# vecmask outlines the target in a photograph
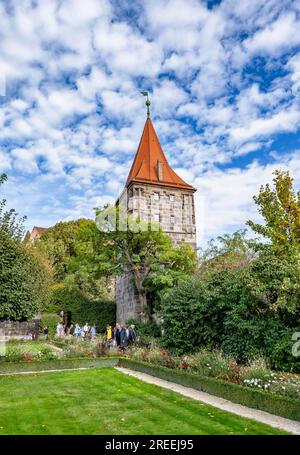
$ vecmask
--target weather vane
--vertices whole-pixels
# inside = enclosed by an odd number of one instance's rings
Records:
[[[150,116],[150,105],[151,103],[149,99],[149,95],[148,92],[144,91],[141,92],[141,94],[146,97],[147,97],[145,104],[146,104],[147,108],[147,117],[149,120]]]

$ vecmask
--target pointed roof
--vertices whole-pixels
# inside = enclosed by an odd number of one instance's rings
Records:
[[[160,144],[152,123],[151,119],[147,118],[139,145],[126,183],[127,188],[132,182],[141,183],[147,183],[156,185],[186,189],[194,191],[197,190],[180,178],[169,165],[165,155]]]

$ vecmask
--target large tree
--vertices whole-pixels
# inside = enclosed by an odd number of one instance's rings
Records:
[[[6,201],[2,200],[0,204],[0,319],[7,319],[20,320],[30,318],[46,304],[50,296],[50,288],[52,280],[52,270],[46,258],[35,250],[31,245],[24,245],[21,241],[23,230],[23,219],[17,220],[18,215],[13,209],[6,211],[4,210]],[[6,180],[6,175],[0,176],[0,184]]]
[[[256,223],[250,220],[247,223],[255,232],[261,235],[266,239],[270,241],[274,249],[279,252],[284,252],[291,248],[295,248],[299,249],[300,245],[300,191],[296,192],[293,188],[293,180],[290,176],[288,171],[275,170],[274,174],[275,176],[273,180],[274,184],[272,189],[269,184],[261,186],[258,196],[254,196],[254,200],[258,207],[258,211],[262,216],[264,220],[264,224]]]
[[[140,310],[147,317],[151,317],[154,311],[154,306],[159,300],[158,294],[167,288],[174,286],[180,281],[185,279],[195,272],[196,264],[196,254],[190,246],[184,245],[174,248],[171,238],[163,232],[160,226],[127,216],[120,216],[120,212],[113,207],[106,207],[97,211],[97,227],[93,226],[82,228],[78,236],[78,242],[76,246],[76,260],[72,261],[74,275],[87,274],[106,277],[116,276],[126,272],[130,272],[138,295]],[[107,216],[108,221],[101,224],[100,219],[105,221]]]

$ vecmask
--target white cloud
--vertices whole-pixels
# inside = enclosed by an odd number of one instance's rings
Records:
[[[82,216],[93,216],[92,208],[102,201],[113,200],[124,183],[140,138],[146,115],[144,101],[139,91],[149,89],[151,97],[151,113],[160,140],[172,166],[186,179],[198,187],[197,199],[208,212],[198,221],[201,227],[205,219],[205,237],[239,226],[253,209],[251,198],[259,184],[270,179],[273,164],[261,165],[260,160],[252,162],[251,152],[257,156],[262,148],[269,149],[278,132],[299,132],[300,111],[299,107],[300,63],[296,48],[300,43],[299,21],[295,3],[288,0],[246,1],[224,0],[210,9],[200,0],[147,0],[138,3],[89,0],[55,0],[22,1],[12,0],[11,12],[0,1],[0,27],[1,33],[0,68],[6,77],[7,95],[1,98],[0,117],[0,167],[10,173],[7,194],[16,208],[27,213],[35,224],[50,224],[56,220]],[[286,159],[260,152],[265,163],[275,159],[274,165],[286,164],[298,172],[296,156],[292,149],[286,149]],[[266,59],[256,67],[254,57],[263,55]],[[137,18],[129,13],[132,9],[139,13]]]
[[[252,37],[244,41],[244,45],[247,51],[251,53],[267,53],[272,55],[300,44],[300,22],[294,13],[290,12],[280,16],[277,20],[266,27],[260,30]]]
[[[230,132],[231,137],[234,141],[238,143],[242,142],[259,137],[265,137],[275,133],[284,132],[289,132],[296,131],[298,127],[300,119],[300,111],[295,108],[290,108],[290,109],[279,112],[270,117],[260,118],[254,120],[247,125],[242,127],[232,128]]]

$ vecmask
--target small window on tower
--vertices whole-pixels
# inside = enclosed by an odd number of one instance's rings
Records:
[[[172,204],[175,200],[175,196],[174,195],[170,195],[170,201]]]
[[[158,201],[159,199],[159,193],[155,192],[154,195],[154,200]]]
[[[175,224],[175,216],[171,215],[170,220],[171,224]]]
[[[153,219],[155,222],[159,222],[160,221],[160,217],[159,214],[154,214]]]

